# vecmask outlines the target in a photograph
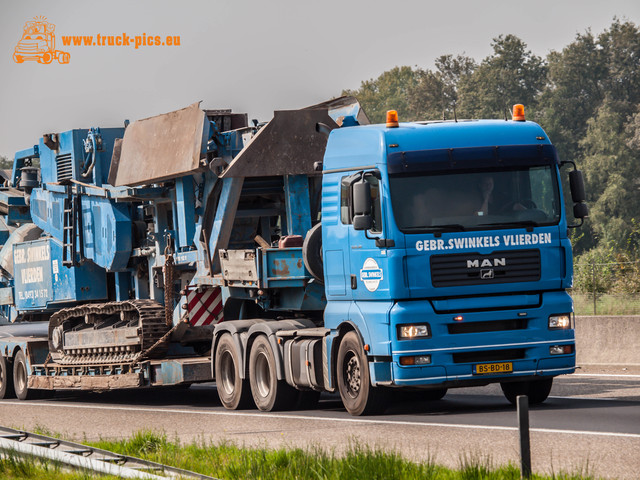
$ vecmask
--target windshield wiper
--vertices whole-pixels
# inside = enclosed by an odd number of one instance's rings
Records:
[[[533,227],[540,226],[540,223],[530,220],[522,220],[520,221],[502,222],[478,224],[478,226],[512,226],[516,227],[519,226],[528,227],[526,226]]]
[[[403,229],[406,231],[412,231],[431,232],[454,231],[465,231],[466,227],[461,224],[446,224],[442,225],[429,226],[425,226],[407,227]]]

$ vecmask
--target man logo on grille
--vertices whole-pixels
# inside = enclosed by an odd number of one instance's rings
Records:
[[[485,270],[481,270],[480,275],[481,279],[493,279],[495,274],[493,269],[483,269]]]

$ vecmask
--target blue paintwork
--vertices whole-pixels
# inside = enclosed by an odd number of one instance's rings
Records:
[[[68,268],[62,266],[62,245],[53,238],[44,238],[39,240],[14,245],[14,275],[16,280],[15,291],[15,305],[20,310],[51,311],[62,306],[74,303],[107,299],[106,276],[103,270],[88,262],[81,266]]]
[[[455,155],[476,167],[481,165],[472,157],[485,147],[503,146],[503,155],[509,155],[526,165],[535,162],[534,153],[541,151],[557,170],[557,157],[544,131],[532,122],[474,121],[422,124],[401,124],[399,128],[387,128],[382,125],[336,129],[330,135],[324,160],[322,212],[326,291],[328,302],[324,316],[325,324],[333,333],[326,338],[328,352],[334,344],[338,329],[346,325],[357,330],[376,362],[369,365],[373,383],[405,385],[421,385],[479,380],[472,372],[473,363],[453,363],[453,352],[470,352],[495,349],[525,348],[525,359],[514,361],[514,373],[505,376],[555,375],[574,372],[576,355],[549,356],[549,345],[575,344],[573,330],[551,331],[547,328],[548,315],[573,312],[572,301],[565,291],[572,283],[571,247],[567,235],[567,225],[563,205],[561,220],[557,225],[538,227],[529,232],[524,228],[506,228],[458,232],[403,234],[395,222],[388,191],[388,170],[401,168],[427,170],[435,162],[448,159],[439,153],[454,148]],[[541,260],[541,277],[539,281],[435,288],[431,283],[429,272],[431,254],[441,253],[479,253],[540,248]],[[372,239],[342,223],[340,216],[340,183],[342,178],[358,171],[380,171],[380,195],[382,199],[382,232],[374,235],[393,240],[395,246],[388,248],[377,247]],[[464,322],[522,318],[527,318],[527,328],[523,330],[451,335],[447,329],[457,312],[464,312]],[[399,341],[397,333],[398,324],[428,322],[432,329],[432,338]],[[428,366],[399,366],[400,356],[432,354],[432,364]],[[464,248],[464,239],[491,237],[492,241]],[[543,244],[530,245],[532,236],[545,239]],[[481,379],[498,382],[505,374]],[[432,156],[399,152],[435,152]],[[356,275],[356,288],[352,290],[350,277]]]

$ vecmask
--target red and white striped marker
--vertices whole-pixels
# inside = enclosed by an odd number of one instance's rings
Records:
[[[218,286],[213,288],[207,288],[200,292],[196,289],[189,290],[187,294],[187,300],[189,323],[193,326],[201,326],[219,323],[224,320],[223,313],[222,293]]]

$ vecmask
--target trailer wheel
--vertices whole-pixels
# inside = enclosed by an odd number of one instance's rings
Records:
[[[386,408],[388,399],[388,391],[380,387],[373,387],[370,380],[367,357],[364,353],[364,348],[356,332],[350,331],[343,338],[339,345],[337,361],[337,377],[338,387],[343,404],[349,413],[356,416],[383,413]]]
[[[10,364],[4,356],[0,354],[0,399],[11,398],[15,398],[15,393],[13,383],[13,373],[10,369]]]
[[[26,359],[24,352],[21,349],[15,356],[13,367],[13,380],[16,397],[20,400],[30,400],[38,397],[37,391],[28,388],[28,371]]]
[[[553,382],[553,377],[543,379],[524,382],[507,382],[501,383],[501,387],[506,398],[510,403],[515,405],[517,402],[517,397],[521,395],[527,395],[529,398],[529,404],[535,405],[543,403],[549,397]]]
[[[251,399],[249,383],[246,379],[242,379],[240,373],[241,363],[240,355],[236,348],[232,338],[230,334],[226,333],[221,337],[215,352],[215,366],[216,388],[222,405],[226,408],[232,410],[249,408]]]
[[[278,380],[276,368],[275,356],[271,346],[266,336],[260,335],[254,342],[250,352],[249,371],[250,385],[254,401],[258,409],[262,411],[270,411],[291,409],[298,400],[298,392],[283,380]]]
[[[318,223],[308,231],[305,237],[302,248],[303,260],[305,266],[311,275],[320,283],[324,283],[322,248],[322,232],[321,223]]]

